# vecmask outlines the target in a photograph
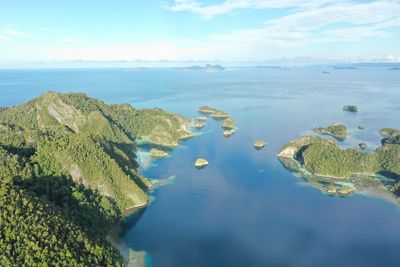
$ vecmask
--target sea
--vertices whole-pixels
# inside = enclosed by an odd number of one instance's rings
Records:
[[[400,71],[383,66],[361,66],[357,68],[334,68],[330,66],[284,67],[228,67],[225,71],[210,72],[172,68],[52,69],[0,69],[0,106],[18,105],[47,91],[70,92],[82,92],[110,103],[128,103],[137,108],[162,108],[191,118],[199,116],[198,106],[207,105],[226,111],[237,121],[237,131],[229,138],[224,137],[220,121],[208,119],[206,127],[197,131],[195,137],[185,141],[165,159],[142,163],[141,171],[147,178],[167,182],[151,191],[152,204],[123,220],[120,239],[130,249],[143,252],[147,266],[162,267],[242,267],[275,266],[281,267],[400,266],[400,206],[379,196],[357,193],[348,197],[328,196],[297,175],[286,169],[275,156],[283,145],[299,136],[312,133],[310,129],[339,122],[346,125],[351,134],[340,146],[355,147],[361,142],[367,143],[371,151],[380,145],[379,129],[386,127],[400,128]],[[209,166],[197,170],[193,164],[198,156],[209,160]],[[347,104],[357,105],[358,113],[343,112],[342,107]],[[268,145],[262,150],[254,149],[253,144],[258,139],[266,141]],[[360,124],[365,130],[358,130]]]

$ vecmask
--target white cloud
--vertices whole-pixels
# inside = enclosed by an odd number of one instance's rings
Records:
[[[311,0],[307,1],[301,0],[227,0],[220,4],[206,5],[202,4],[200,1],[192,0],[174,0],[174,3],[167,8],[173,11],[189,11],[208,19],[218,15],[231,12],[235,10],[242,9],[263,9],[286,8],[314,8],[318,7],[334,2],[338,3],[340,1],[326,0]]]
[[[289,57],[313,55],[319,57],[346,56],[367,56],[374,57],[397,52],[390,43],[398,44],[400,40],[398,36],[393,36],[391,30],[400,28],[400,1],[388,1],[384,0],[360,3],[340,1],[335,3],[323,0],[304,1],[296,0],[269,1],[235,0],[229,0],[217,5],[206,6],[192,0],[175,0],[174,10],[189,10],[203,16],[211,17],[224,11],[229,12],[239,8],[269,8],[293,6],[292,10],[284,16],[267,20],[257,28],[241,29],[221,34],[211,34],[201,39],[158,41],[154,40],[147,43],[136,43],[114,44],[103,46],[87,40],[81,40],[73,38],[67,38],[70,34],[59,42],[53,43],[51,47],[41,47],[29,46],[19,47],[27,54],[36,54],[48,58],[59,60],[87,60],[102,61],[125,60],[215,60],[261,60],[279,57]],[[379,51],[380,47],[374,47],[368,43],[362,43],[368,38],[374,38],[378,41],[385,39],[386,50]],[[0,30],[0,40],[17,36],[19,27],[9,27],[8,35]],[[352,51],[348,50],[346,42],[353,42],[355,47]],[[335,49],[327,52],[325,46],[336,44]],[[365,48],[362,52],[358,50],[358,43]],[[391,60],[396,61],[398,57],[392,56]]]
[[[9,36],[12,37],[25,37],[29,35],[25,33],[18,30],[16,26],[5,26],[2,31],[3,35]]]
[[[278,47],[297,47],[303,45],[315,43],[321,43],[355,41],[368,37],[391,38],[388,29],[400,26],[400,2],[396,1],[378,1],[380,2],[362,3],[358,4],[350,3],[344,3],[305,10],[301,10],[279,18],[266,21],[262,27],[250,29],[237,30],[227,34],[216,34],[211,36],[209,42],[238,51],[259,49],[260,51]]]
[[[146,60],[150,61],[165,60],[184,60],[196,55],[200,57],[206,56],[209,52],[207,48],[203,47],[195,46],[189,41],[183,41],[179,44],[180,45],[163,41],[159,42],[140,44],[114,45],[103,46],[95,45],[89,45],[85,47],[40,47],[28,46],[20,47],[20,49],[26,52],[46,53],[51,59],[58,60],[76,60],[99,61],[117,61],[126,60],[130,61],[137,60]]]

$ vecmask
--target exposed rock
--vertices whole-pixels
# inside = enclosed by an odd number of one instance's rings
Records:
[[[201,122],[196,122],[194,125],[195,128],[200,129],[204,128],[206,125],[205,123]]]
[[[195,120],[201,122],[207,121],[207,117],[203,116],[199,117],[196,117]]]
[[[358,107],[354,105],[347,105],[343,106],[343,111],[353,112],[354,113],[358,112]]]
[[[227,112],[219,111],[217,112],[215,112],[210,115],[212,118],[217,119],[224,119],[229,118],[229,114]]]
[[[266,146],[266,142],[261,140],[257,140],[254,144],[254,147],[258,150],[259,150],[265,147]]]
[[[331,184],[328,185],[323,187],[323,188],[328,195],[336,195],[337,193],[337,191],[336,186],[335,186]]]
[[[201,169],[199,168],[203,168],[206,167],[209,163],[206,159],[202,158],[198,158],[197,160],[196,158],[195,167]]]
[[[225,137],[229,137],[233,135],[234,134],[234,130],[225,130],[223,134]]]
[[[352,187],[348,186],[342,186],[337,189],[337,192],[340,196],[345,197],[353,193],[356,190]]]
[[[360,142],[359,147],[364,150],[365,149],[369,146],[365,143],[361,143]]]
[[[150,156],[154,159],[164,158],[168,156],[168,153],[166,151],[154,148],[153,147],[150,151]]]

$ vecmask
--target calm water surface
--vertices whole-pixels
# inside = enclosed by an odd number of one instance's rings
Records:
[[[345,123],[353,135],[341,145],[352,146],[363,140],[373,147],[379,145],[380,138],[376,131],[383,127],[400,127],[400,72],[377,68],[364,68],[353,70],[330,70],[331,74],[322,74],[323,67],[306,67],[286,71],[273,69],[233,68],[217,73],[165,69],[129,70],[118,69],[90,70],[0,70],[0,105],[17,105],[48,90],[62,91],[82,91],[111,103],[130,103],[137,107],[161,107],[190,117],[197,116],[197,107],[206,104],[226,110],[236,119],[239,130],[230,139],[224,138],[218,122],[210,120],[200,136],[184,142],[169,158],[155,162],[153,167],[142,170],[146,176],[152,178],[176,177],[173,183],[158,188],[152,193],[154,200],[139,218],[127,218],[122,238],[127,245],[135,250],[146,251],[154,267],[207,266],[400,266],[400,208],[382,200],[357,194],[347,198],[329,197],[309,186],[282,167],[275,155],[282,145],[317,126],[327,126],[335,122]],[[211,164],[202,170],[194,169],[194,160],[200,156],[207,158]],[[269,144],[264,150],[257,151],[251,146],[256,139],[265,139]],[[345,104],[356,104],[359,108],[358,114],[345,113],[340,108]],[[366,126],[364,131],[357,130],[358,125]]]

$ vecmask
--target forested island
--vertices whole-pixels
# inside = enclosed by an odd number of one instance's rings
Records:
[[[336,123],[334,124],[329,126],[325,128],[323,127],[319,127],[312,129],[314,132],[322,135],[329,135],[333,137],[338,140],[344,140],[349,134],[347,130],[346,126],[340,123]]]
[[[333,139],[326,139],[314,136],[303,136],[290,142],[281,148],[277,155],[283,165],[287,168],[300,173],[306,178],[318,185],[327,192],[332,192],[332,186],[336,186],[339,192],[346,183],[350,183],[354,190],[362,190],[366,188],[372,188],[378,190],[382,189],[392,194],[396,197],[400,196],[399,184],[400,174],[400,144],[386,143],[374,151],[368,152],[362,152],[354,148],[341,148]]]
[[[121,254],[105,239],[111,227],[125,210],[143,206],[149,202],[148,191],[151,183],[137,171],[136,153],[138,145],[149,145],[157,148],[157,156],[177,146],[180,140],[190,137],[191,133],[188,129],[190,120],[176,114],[159,109],[136,109],[127,104],[111,105],[79,93],[62,94],[54,92],[47,92],[39,97],[15,107],[4,107],[0,109],[0,206],[2,207],[0,217],[0,261],[2,266],[121,266],[125,264]]]

